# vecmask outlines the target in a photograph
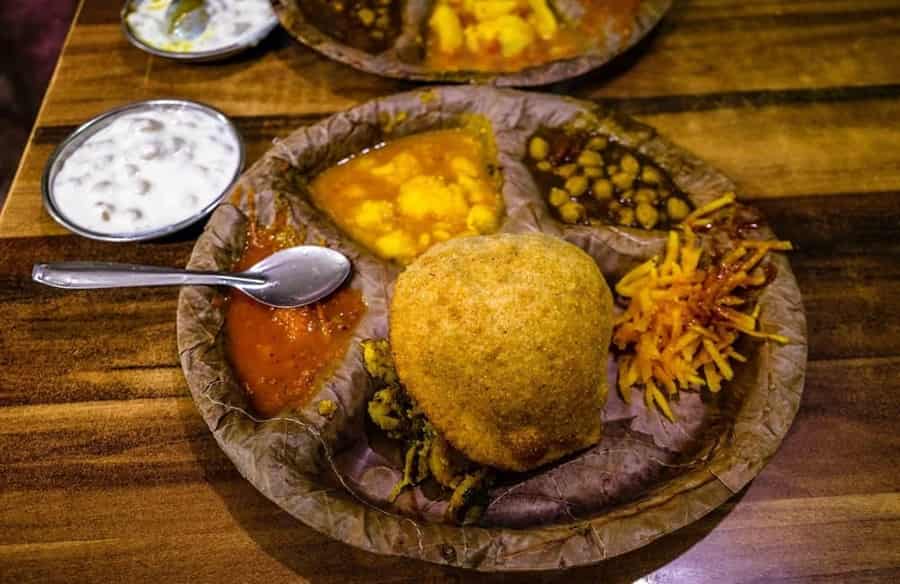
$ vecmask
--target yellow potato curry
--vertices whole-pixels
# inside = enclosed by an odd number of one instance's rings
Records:
[[[437,0],[429,22],[427,45],[427,63],[433,69],[450,71],[463,70],[511,72],[557,60],[571,58],[603,43],[611,35],[626,36],[630,33],[632,21],[640,0],[580,0],[571,15],[558,14],[547,0]]]
[[[381,257],[404,264],[408,263],[435,243],[459,236],[486,234],[497,231],[503,209],[498,171],[489,156],[481,137],[469,130],[454,129],[429,132],[401,138],[347,160],[319,175],[311,185],[313,202],[330,216],[334,222],[352,237]]]

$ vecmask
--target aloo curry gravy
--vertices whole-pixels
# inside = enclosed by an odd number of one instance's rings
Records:
[[[488,129],[479,128],[479,122],[472,121],[473,129],[451,129],[430,131],[399,138],[347,159],[317,176],[311,185],[312,200],[345,232],[382,258],[407,264],[434,244],[458,236],[488,234],[499,230],[503,205],[500,190],[501,180],[486,138]]]
[[[241,383],[247,391],[256,413],[269,418],[287,407],[300,407],[313,396],[319,385],[345,353],[355,327],[365,312],[365,306],[360,292],[345,286],[326,299],[310,306],[291,309],[276,309],[261,304],[236,291],[228,298],[225,325],[226,351],[230,362]],[[248,233],[246,246],[235,270],[245,269],[281,249],[302,243],[289,227],[281,226],[266,230],[251,228]]]
[[[633,33],[634,22],[641,0],[580,0],[565,3],[565,7],[547,0],[500,0],[493,2],[480,2],[476,0],[437,0],[428,23],[426,63],[431,69],[442,71],[476,71],[513,72],[559,60],[572,58],[628,37]]]

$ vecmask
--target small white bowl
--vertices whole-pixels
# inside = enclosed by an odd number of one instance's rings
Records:
[[[127,17],[133,9],[133,5],[144,0],[126,0],[121,11],[121,25],[125,36],[132,45],[150,54],[183,62],[194,62],[199,63],[223,60],[256,46],[270,34],[279,24],[278,17],[273,15],[273,21],[252,34],[241,38],[241,42],[232,43],[217,49],[201,51],[172,51],[161,49],[149,44],[136,35],[127,21]]]
[[[229,192],[240,177],[245,161],[245,149],[243,141],[238,130],[231,120],[222,112],[210,106],[193,101],[177,99],[158,99],[132,103],[106,112],[95,117],[80,126],[59,145],[50,157],[43,172],[41,186],[44,207],[55,221],[72,232],[94,240],[113,242],[128,242],[152,240],[173,234],[207,217]],[[238,161],[225,188],[206,205],[188,218],[162,227],[130,233],[112,234],[94,231],[74,222],[61,211],[55,200],[53,186],[56,176],[69,156],[94,135],[121,116],[138,112],[174,108],[195,110],[217,120],[233,138],[238,150]]]

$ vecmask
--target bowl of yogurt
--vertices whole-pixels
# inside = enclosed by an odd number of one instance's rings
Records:
[[[208,18],[202,33],[188,41],[171,30],[170,8],[174,0],[126,0],[121,14],[124,32],[129,41],[135,46],[151,54],[177,60],[202,62],[223,59],[234,55],[258,44],[278,25],[278,19],[269,0],[204,0],[200,3]]]
[[[62,142],[48,161],[42,180],[44,207],[54,219],[69,230],[89,238],[105,241],[143,241],[170,235],[206,217],[227,194],[240,176],[244,162],[243,142],[234,124],[221,112],[207,105],[185,100],[161,99],[134,103],[99,115],[81,126]]]

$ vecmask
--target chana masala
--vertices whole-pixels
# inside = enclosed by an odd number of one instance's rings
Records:
[[[341,42],[358,49],[371,53],[378,53],[389,49],[400,32],[401,26],[401,2],[394,0],[304,0],[298,4],[304,15],[318,28]]]
[[[422,133],[397,139],[344,161],[322,173],[311,184],[312,201],[350,236],[382,258],[407,264],[434,244],[457,236],[487,234],[497,231],[503,211],[498,168],[491,161],[490,148],[476,131],[467,129],[452,129]]]
[[[568,129],[548,129],[539,132],[530,139],[528,146],[528,162],[531,170],[557,218],[567,224],[609,223],[648,230],[669,228],[687,217],[692,210],[687,196],[678,189],[666,172],[647,158],[602,134]]]
[[[239,292],[233,292],[228,299],[225,323],[225,348],[230,363],[249,396],[256,412],[265,417],[270,417],[287,407],[300,407],[308,401],[347,349],[354,328],[366,311],[361,292],[345,286],[325,300],[301,308],[279,309],[266,306]],[[267,229],[257,228],[251,219],[245,247],[234,269],[238,271],[245,269],[279,250],[303,243],[292,229],[280,215],[274,226]],[[325,413],[320,403],[320,413]]]
[[[476,71],[512,72],[558,60],[574,57],[604,42],[611,35],[626,37],[631,34],[631,26],[641,0],[581,0],[568,3],[568,10],[564,12],[546,0],[436,0],[429,20],[426,47],[426,65],[432,69],[443,71],[471,70]]]

